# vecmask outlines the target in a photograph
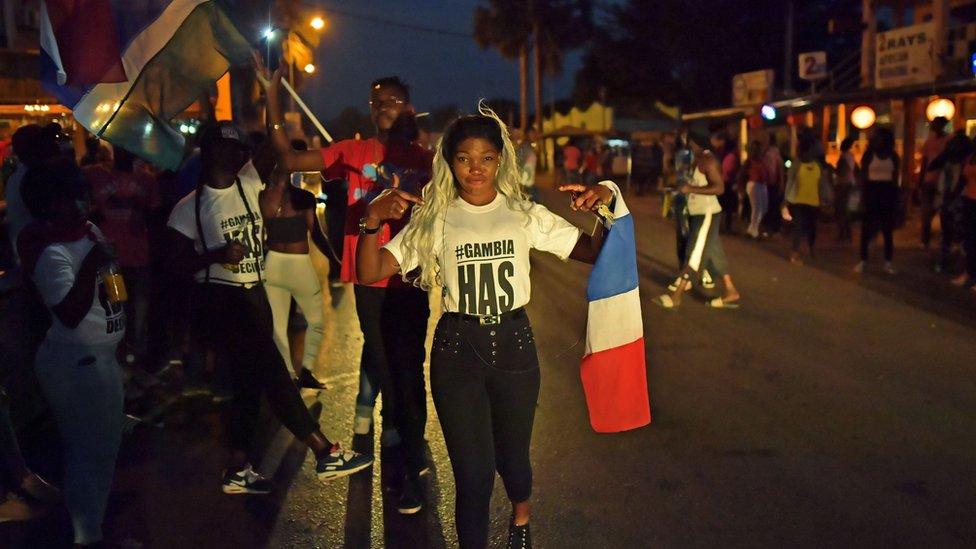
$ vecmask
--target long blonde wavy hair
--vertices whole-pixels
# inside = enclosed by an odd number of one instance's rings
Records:
[[[404,230],[402,243],[403,265],[419,265],[419,271],[402,272],[403,280],[427,291],[442,284],[440,276],[440,265],[434,249],[437,232],[445,221],[447,209],[459,196],[456,178],[451,167],[452,157],[459,143],[465,139],[472,137],[484,138],[496,144],[500,137],[501,147],[499,165],[494,184],[496,191],[506,197],[508,208],[526,213],[527,219],[532,205],[520,184],[520,173],[516,151],[506,126],[498,116],[482,101],[478,107],[479,114],[460,117],[451,124],[437,143],[431,180],[422,190],[423,204],[413,208],[410,221]],[[485,132],[485,119],[491,120],[495,125]]]

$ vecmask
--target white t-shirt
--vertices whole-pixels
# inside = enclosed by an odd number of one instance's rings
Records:
[[[240,188],[236,183],[225,189],[216,189],[205,184],[200,199],[200,221],[207,250],[215,250],[232,241],[241,242],[248,250],[243,260],[229,270],[222,264],[210,264],[209,269],[209,282],[233,285],[248,285],[262,282],[264,267],[263,238],[263,224],[259,204],[259,194],[264,185],[252,163],[248,161],[238,174]],[[197,191],[195,190],[180,201],[173,209],[167,225],[194,241],[196,252],[202,254],[204,250],[198,231],[195,209]],[[207,269],[202,269],[194,275],[198,283],[207,280]],[[248,205],[242,200],[241,191],[246,199]]]
[[[505,196],[499,193],[490,204],[475,207],[459,197],[450,205],[443,220],[435,226],[434,252],[437,256],[444,285],[444,307],[446,311],[482,316],[496,315],[522,307],[529,302],[531,293],[529,252],[531,248],[549,252],[565,260],[573,250],[580,236],[579,229],[541,205],[532,203],[527,213],[511,209]],[[403,265],[402,244],[404,229],[383,247],[391,252],[405,273],[413,270],[418,264]]]
[[[122,303],[109,303],[101,274],[96,278],[96,290],[90,309],[77,327],[73,329],[62,324],[57,315],[52,314],[52,324],[47,335],[47,340],[62,343],[86,345],[113,345],[122,340],[125,330],[125,317]],[[73,242],[52,244],[46,247],[40,255],[33,272],[33,279],[46,306],[52,308],[63,300],[74,284],[78,272],[85,257],[96,243],[87,236]],[[92,228],[99,239],[105,238],[97,228]]]

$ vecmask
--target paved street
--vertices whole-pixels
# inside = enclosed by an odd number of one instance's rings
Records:
[[[540,255],[533,259],[533,298],[529,310],[540,347],[543,381],[534,435],[535,494],[532,526],[537,548],[739,546],[787,547],[860,546],[972,547],[976,542],[976,473],[976,438],[976,297],[928,274],[920,251],[899,248],[897,259],[903,272],[890,280],[871,272],[858,281],[850,271],[854,252],[825,243],[816,265],[799,268],[788,264],[782,241],[756,243],[730,236],[724,241],[744,305],[737,311],[710,310],[698,297],[687,299],[679,311],[665,311],[652,303],[676,270],[672,227],[659,216],[658,202],[645,197],[629,202],[636,218],[653,424],[624,434],[595,434],[589,426],[577,369],[586,312],[584,285],[589,268]],[[432,403],[427,433],[434,470],[426,479],[429,507],[418,516],[400,518],[389,485],[392,458],[355,478],[322,485],[312,475],[311,458],[282,433],[270,428],[264,471],[272,471],[281,488],[269,498],[226,496],[218,491],[222,457],[217,414],[181,426],[176,411],[165,428],[141,427],[126,441],[106,526],[111,539],[135,539],[150,547],[453,547],[453,478]],[[328,379],[331,389],[319,395],[325,433],[359,449],[380,450],[377,435],[350,441],[361,337],[356,326],[352,289],[347,287],[326,296],[329,311],[320,376]],[[66,516],[54,515],[28,533],[0,525],[0,546],[5,535],[20,545],[43,545],[67,538]],[[510,512],[499,480],[491,508],[494,543],[501,544]]]

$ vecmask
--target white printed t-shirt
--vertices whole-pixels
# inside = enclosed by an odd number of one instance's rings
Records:
[[[580,236],[580,229],[538,204],[532,204],[528,212],[511,209],[505,196],[499,193],[490,204],[475,207],[458,197],[449,207],[444,220],[435,226],[434,250],[441,268],[441,278],[444,285],[444,307],[446,311],[481,316],[498,315],[526,305],[531,297],[529,249],[550,252],[564,260],[570,255]],[[403,265],[403,230],[384,246],[400,264],[402,273],[415,269],[418,264]]]
[[[96,279],[96,290],[90,309],[75,329],[64,325],[56,315],[52,314],[52,324],[47,334],[47,341],[88,346],[117,344],[123,338],[125,330],[125,317],[122,303],[112,303],[108,301],[106,289],[101,274]],[[61,303],[73,286],[84,259],[95,244],[94,240],[87,236],[75,241],[49,244],[41,253],[33,270],[33,280],[45,304],[49,309]],[[102,233],[96,228],[91,228],[99,240],[104,240]]]
[[[240,190],[236,183],[225,189],[216,189],[205,184],[200,199],[200,220],[207,251],[216,250],[233,241],[241,242],[247,249],[244,259],[230,269],[219,263],[209,265],[209,282],[232,285],[252,285],[262,281],[264,269],[263,236],[263,224],[259,204],[259,194],[264,185],[252,163],[248,161],[239,172]],[[196,189],[186,196],[174,207],[167,225],[193,241],[197,253],[201,254],[205,251],[199,234],[195,211],[196,194]],[[206,282],[207,269],[202,269],[194,275],[197,282]],[[242,200],[241,190],[246,201]]]

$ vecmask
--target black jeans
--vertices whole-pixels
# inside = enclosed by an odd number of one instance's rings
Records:
[[[804,204],[791,204],[790,209],[794,219],[792,248],[794,252],[799,252],[805,239],[812,255],[816,238],[819,209],[815,206]]]
[[[884,239],[884,253],[886,261],[891,261],[893,257],[893,232],[896,224],[898,204],[898,187],[892,182],[868,182],[864,187],[863,196],[865,216],[862,228],[860,245],[861,261],[868,261],[868,246],[880,229]]]
[[[501,476],[509,499],[515,502],[526,502],[531,495],[532,472],[529,454],[532,431],[540,384],[540,375],[534,339],[528,319],[522,312],[520,317],[497,324],[483,326],[446,313],[440,320],[434,336],[431,360],[431,385],[434,402],[442,428],[455,479],[456,489],[456,522],[460,546],[464,549],[482,549],[487,545],[490,501],[496,469]]]
[[[417,288],[388,288],[382,308],[381,323],[382,335],[392,383],[394,421],[400,436],[408,474],[415,475],[425,464],[424,436],[427,418],[424,367],[426,354],[425,343],[429,313],[428,293]],[[390,394],[384,391],[384,404]]]
[[[220,366],[226,368],[230,375],[233,397],[226,419],[226,427],[231,448],[251,455],[254,431],[259,416],[261,395],[265,396],[276,416],[298,439],[304,440],[319,428],[309,413],[273,340],[272,314],[263,285],[250,288],[211,283],[197,285],[195,304],[197,308],[196,329],[215,353]]]
[[[932,220],[940,210],[935,207],[938,197],[938,190],[934,184],[930,184],[923,183],[919,190],[919,194],[921,209],[921,234],[920,236],[922,244],[927,247],[930,244],[932,231]]]

